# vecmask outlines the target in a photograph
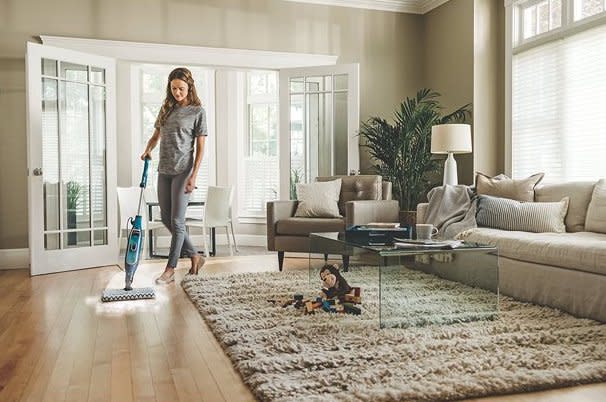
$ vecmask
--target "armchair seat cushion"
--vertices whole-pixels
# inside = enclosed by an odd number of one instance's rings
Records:
[[[306,236],[314,232],[330,232],[345,231],[345,224],[343,218],[310,218],[293,217],[279,220],[276,224],[276,234],[281,235],[285,235]]]

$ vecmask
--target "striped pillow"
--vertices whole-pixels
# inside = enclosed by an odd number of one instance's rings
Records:
[[[548,232],[566,232],[564,221],[568,208],[569,199],[567,196],[558,202],[522,202],[514,200],[482,195],[478,195],[476,220],[478,226],[514,231],[537,232],[535,233]]]

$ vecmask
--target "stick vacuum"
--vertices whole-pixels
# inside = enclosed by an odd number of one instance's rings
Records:
[[[142,225],[141,206],[143,198],[143,192],[146,186],[150,159],[146,158],[144,162],[144,167],[141,181],[139,185],[140,191],[137,216],[128,218],[131,226],[127,239],[127,246],[125,256],[125,285],[124,289],[106,289],[103,293],[102,302],[155,298],[155,294],[154,289],[150,287],[142,288],[132,288],[133,278],[138,266],[143,248],[144,232]]]

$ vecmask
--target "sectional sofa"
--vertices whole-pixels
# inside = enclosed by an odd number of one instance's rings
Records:
[[[566,233],[535,233],[520,231],[511,231],[485,227],[480,227],[464,231],[457,236],[464,240],[496,245],[499,251],[499,287],[501,293],[525,301],[559,308],[576,316],[590,318],[606,322],[606,180],[596,182],[573,182],[535,186],[534,202],[557,202],[565,197],[569,198],[568,210],[565,219]],[[417,222],[424,222],[428,204],[420,204],[417,210]]]

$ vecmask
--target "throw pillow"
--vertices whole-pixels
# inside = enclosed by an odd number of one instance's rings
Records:
[[[495,177],[490,177],[484,174],[477,172],[476,179],[476,188],[477,194],[492,196],[530,202],[534,201],[534,188],[542,179],[545,173],[538,173],[525,179],[512,179],[502,174]]]
[[[308,183],[298,183],[296,186],[297,196],[299,201],[297,209],[295,213],[295,217],[321,217],[325,218],[340,217],[338,206],[339,197],[341,189],[342,180],[338,179],[332,181]]]
[[[600,179],[594,187],[591,200],[588,207],[585,224],[585,230],[600,233],[606,233],[606,179]]]
[[[564,220],[568,209],[569,198],[567,196],[558,202],[521,202],[514,200],[489,196],[479,195],[478,200],[476,217],[477,225],[481,227],[487,227],[512,231],[520,231],[541,233],[544,232],[556,232],[560,233],[566,231]]]

